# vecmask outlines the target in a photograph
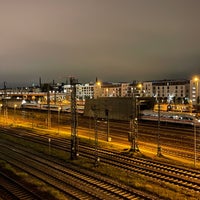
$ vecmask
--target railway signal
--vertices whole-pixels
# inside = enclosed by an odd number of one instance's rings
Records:
[[[109,126],[109,109],[106,108],[105,110],[105,114],[107,122],[107,142],[110,142],[111,140]]]

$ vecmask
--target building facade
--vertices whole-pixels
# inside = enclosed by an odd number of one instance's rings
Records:
[[[184,103],[185,101],[189,101],[190,95],[190,81],[188,80],[159,80],[155,81],[143,82],[143,89],[145,92],[143,93],[147,96],[153,97],[161,99],[166,102],[171,103],[171,102],[176,103]]]
[[[76,87],[76,95],[77,99],[83,100],[88,99],[94,98],[94,84],[92,83],[88,83],[84,84],[77,84]],[[70,97],[71,93],[71,85],[67,84],[69,85],[64,85],[63,87],[64,89],[64,93],[66,93],[66,95]]]
[[[124,97],[128,96],[128,91],[129,83],[117,83],[101,82],[96,82],[94,86],[94,97],[95,99],[99,97]]]

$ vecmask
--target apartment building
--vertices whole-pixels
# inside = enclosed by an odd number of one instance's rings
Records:
[[[92,83],[87,83],[85,84],[77,84],[76,87],[76,95],[77,99],[85,100],[86,99],[95,97],[94,96],[94,84]],[[67,96],[70,96],[71,94],[71,85],[67,84],[69,85],[64,85],[63,88],[64,90],[64,94],[65,92]]]
[[[104,97],[129,97],[133,96],[140,97],[153,97],[157,98],[162,99],[163,102],[168,103],[188,103],[192,102],[193,105],[199,103],[200,85],[200,80],[196,81],[197,80],[188,80],[182,79],[180,80],[162,80],[146,81],[142,82],[134,81],[131,83],[124,82],[120,83],[103,82],[97,81],[93,84],[94,83],[81,84],[77,84],[76,88],[77,98],[82,99]],[[70,95],[71,89],[71,85],[64,85],[64,92]]]
[[[126,97],[128,93],[128,91],[129,83],[118,83],[102,82],[96,82],[94,86],[94,98],[103,97]]]
[[[178,103],[181,103],[186,100],[190,101],[189,100],[190,94],[190,81],[188,80],[155,80],[157,81],[153,81],[143,82],[143,90],[146,92],[142,93],[146,96],[154,97],[163,99],[163,100],[168,102],[181,101]]]
[[[90,99],[94,97],[94,84],[92,83],[88,83],[84,84],[78,84],[76,88],[76,95],[78,99],[83,99],[81,100]]]

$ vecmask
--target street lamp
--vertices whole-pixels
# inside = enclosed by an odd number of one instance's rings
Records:
[[[96,82],[96,88],[95,86],[96,90],[95,89],[96,93],[96,95],[95,93],[96,98],[101,97],[101,82],[99,81]]]
[[[141,96],[142,88],[142,84],[140,82],[137,86],[139,90],[139,96]]]
[[[199,79],[200,78],[196,77],[193,79],[196,85],[195,90],[195,92],[196,96],[195,94],[196,98],[196,106],[199,102],[198,103],[199,99],[199,95],[198,86]]]

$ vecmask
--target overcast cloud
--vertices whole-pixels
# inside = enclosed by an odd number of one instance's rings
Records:
[[[105,81],[123,81],[142,80],[165,79],[190,78],[194,74],[200,74],[200,1],[198,0],[0,0],[0,79],[2,87],[4,81],[11,84],[38,83],[40,76],[43,82],[56,81],[63,81],[70,76],[75,76],[82,82],[95,81],[96,76]]]

